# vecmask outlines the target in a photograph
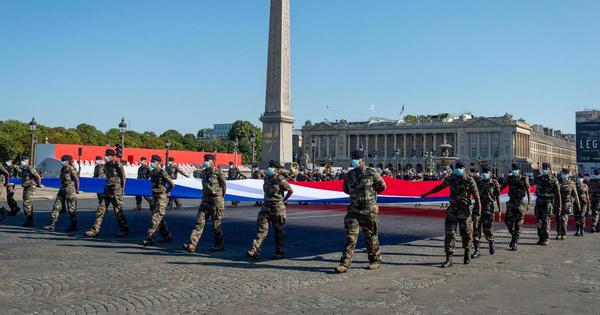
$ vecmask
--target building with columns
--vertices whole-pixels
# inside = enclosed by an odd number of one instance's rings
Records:
[[[452,145],[451,155],[463,160],[470,169],[474,170],[485,164],[492,168],[498,174],[508,173],[511,163],[518,163],[524,170],[529,171],[544,162],[551,162],[555,169],[566,167],[573,169],[577,167],[574,135],[564,135],[557,131],[537,125],[530,125],[523,120],[514,119],[509,113],[498,117],[478,117],[468,114],[453,116],[446,114],[429,116],[407,116],[406,120],[397,121],[386,119],[376,118],[361,122],[350,122],[343,120],[333,122],[327,121],[313,124],[308,120],[302,128],[304,161],[310,161],[314,154],[317,165],[349,166],[350,152],[357,149],[366,151],[370,163],[387,165],[391,164],[406,169],[424,170],[427,153],[439,156],[438,147],[445,143]]]

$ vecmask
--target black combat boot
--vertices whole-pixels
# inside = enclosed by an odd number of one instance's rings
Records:
[[[516,243],[515,237],[513,235],[509,244],[509,247],[512,251]]]
[[[511,251],[517,251],[518,249],[518,242],[519,238],[518,237],[514,237],[513,245],[511,249],[513,250]]]
[[[68,232],[72,232],[77,231],[77,222],[76,220],[72,220],[70,225],[69,226],[65,231]]]
[[[464,263],[465,265],[470,264],[471,260],[470,249],[465,249],[464,256]]]
[[[55,223],[53,222],[48,225],[44,226],[44,229],[47,231],[54,232],[55,230]]]
[[[472,258],[476,258],[480,256],[479,246],[477,245],[475,245],[474,248],[474,250],[470,257]]]
[[[26,220],[22,225],[22,227],[33,227],[34,225],[33,218],[32,216],[28,216],[26,219]]]
[[[496,250],[495,246],[495,242],[496,241],[492,240],[490,241],[489,242],[489,251],[490,255],[494,255]]]
[[[579,236],[580,227],[579,224],[576,224],[576,233],[575,231],[574,236]]]
[[[452,254],[446,254],[446,261],[443,263],[441,265],[442,268],[448,268],[452,266],[453,265],[452,258]]]
[[[580,226],[579,236],[582,237],[584,236],[584,227],[582,226]]]

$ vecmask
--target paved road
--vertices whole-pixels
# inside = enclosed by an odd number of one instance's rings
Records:
[[[184,201],[185,208],[167,212],[168,223],[176,238],[173,243],[145,248],[140,245],[150,219],[148,211],[126,211],[132,234],[124,238],[116,237],[116,221],[112,213],[108,213],[99,239],[90,239],[82,236],[93,220],[95,200],[80,200],[80,231],[71,235],[45,232],[39,229],[49,218],[50,200],[35,200],[37,229],[21,228],[22,215],[3,221],[0,228],[0,314],[49,313],[64,314],[134,313],[142,314],[189,313],[280,313],[396,314],[471,312],[509,313],[513,309],[522,314],[555,313],[598,313],[600,280],[598,268],[600,235],[589,235],[582,239],[570,238],[544,248],[533,245],[535,236],[529,229],[518,254],[502,249],[493,257],[486,255],[469,266],[458,265],[447,271],[437,267],[443,256],[441,232],[443,222],[438,218],[395,216],[383,216],[381,220],[381,239],[384,263],[380,271],[366,271],[367,259],[362,240],[351,272],[340,276],[331,272],[339,259],[344,239],[342,212],[292,206],[288,212],[286,260],[249,262],[244,255],[254,234],[257,208],[246,206],[227,210],[224,224],[226,252],[211,253],[212,228],[207,228],[197,254],[187,254],[180,250],[180,244],[186,241],[195,219],[197,201]],[[266,241],[263,258],[273,255],[273,240],[271,234]],[[499,225],[499,245],[505,249],[508,239]],[[57,231],[64,230],[68,224],[68,216],[62,216]],[[126,209],[133,209],[133,199],[127,198]]]

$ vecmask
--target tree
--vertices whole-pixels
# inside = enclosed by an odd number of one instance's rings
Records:
[[[236,137],[238,138],[239,142],[238,148],[243,157],[243,163],[252,163],[252,148],[251,137],[253,133],[256,138],[255,149],[255,153],[256,161],[259,162],[261,154],[262,144],[262,132],[260,128],[247,121],[237,120],[233,125],[228,135],[230,141],[235,141]]]
[[[25,150],[22,143],[12,137],[4,131],[0,131],[0,158],[4,159],[9,157],[15,159],[19,155],[23,154]]]
[[[104,133],[93,126],[85,123],[81,123],[75,128],[78,133],[81,140],[81,144],[88,145],[106,145],[106,137]]]

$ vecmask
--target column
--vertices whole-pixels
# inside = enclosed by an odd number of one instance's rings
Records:
[[[351,135],[347,135],[347,151],[345,156],[348,158],[350,157],[350,153],[351,147],[350,142],[351,144]]]
[[[317,139],[317,150],[316,157],[319,158],[320,158],[321,154],[321,145],[322,139],[320,135]]]
[[[433,135],[433,144],[432,149],[435,151],[437,151],[437,133],[434,132]]]
[[[481,132],[477,132],[477,157],[471,157],[474,158],[479,158],[481,155]]]
[[[326,142],[327,148],[326,153],[327,151],[327,158],[331,157],[330,146],[330,137],[332,136],[328,135],[327,134]]]
[[[427,139],[426,133],[424,133],[422,134],[423,140],[423,147],[422,149],[423,153],[428,152],[427,147],[427,142],[426,137]]]
[[[403,136],[403,158],[406,158],[408,156],[407,151],[407,142],[406,135],[408,134],[404,133]]]
[[[384,134],[384,158],[388,159],[387,145],[387,141],[388,143],[387,138],[388,140],[387,134]]]
[[[365,140],[366,144],[365,142],[365,149],[368,157],[369,151],[369,134],[366,134],[365,137],[366,138]]]
[[[413,142],[413,150],[411,153],[411,159],[413,156],[413,151],[414,153],[416,157],[416,133],[414,133],[412,134],[413,140],[412,138]]]
[[[488,159],[493,159],[492,154],[492,132],[489,132],[488,135],[488,155],[487,153]]]
[[[360,136],[358,133],[356,136],[356,149],[358,150],[360,147]]]
[[[377,153],[377,156],[379,159],[380,153],[378,146],[378,136],[380,135],[376,134],[374,135],[375,139],[375,144],[374,149]]]

